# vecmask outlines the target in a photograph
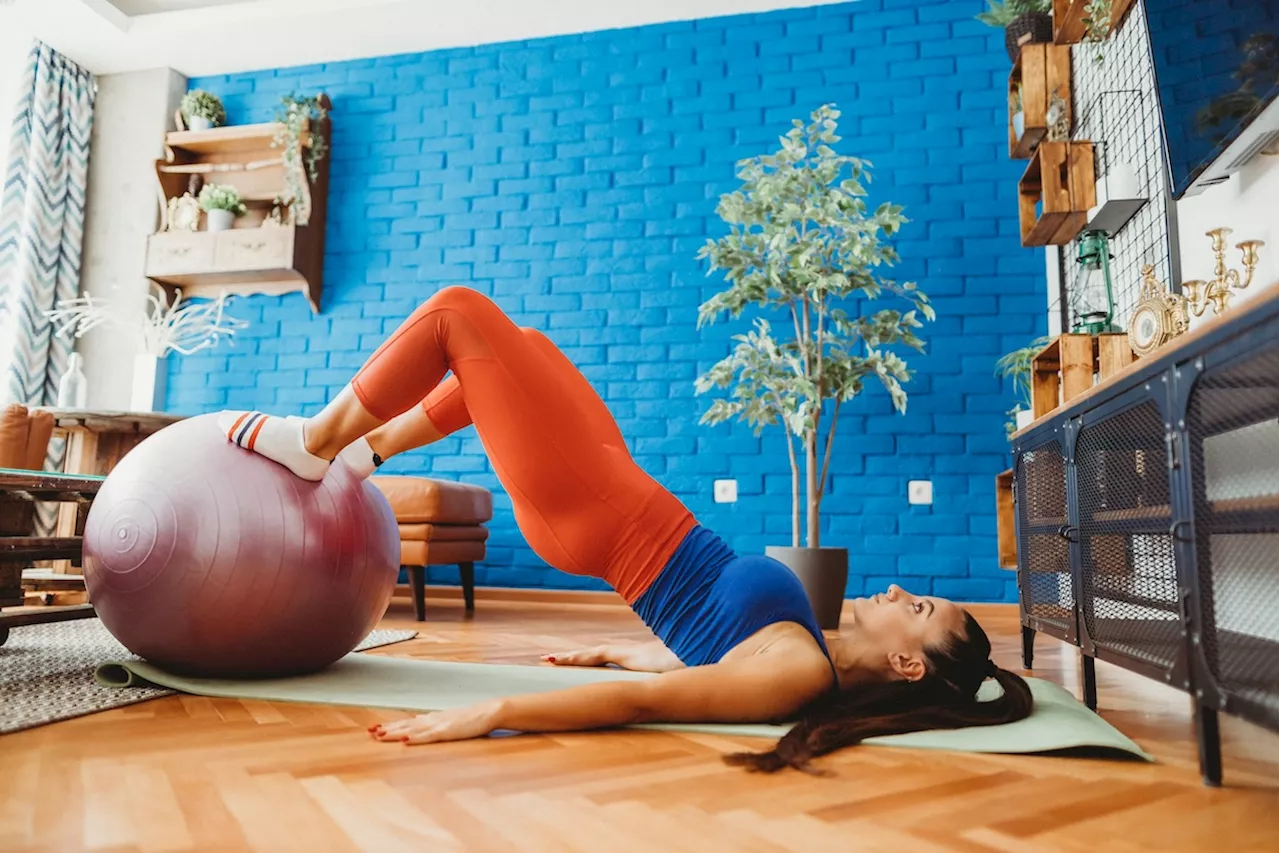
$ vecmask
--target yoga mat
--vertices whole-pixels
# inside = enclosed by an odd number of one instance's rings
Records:
[[[320,673],[287,678],[243,681],[187,677],[169,673],[141,660],[102,664],[94,675],[101,684],[113,686],[157,685],[196,695],[383,708],[421,712],[458,707],[493,698],[541,692],[604,681],[646,679],[654,675],[614,669],[503,665],[432,661],[351,653]],[[921,732],[867,739],[867,744],[989,753],[1030,753],[1089,748],[1126,753],[1149,761],[1153,760],[1140,747],[1086,707],[1062,687],[1042,679],[1028,678],[1036,705],[1030,718],[1007,725]],[[635,728],[779,738],[789,727],[765,724],[681,724],[642,724]],[[978,696],[985,700],[999,695],[1000,686],[988,680]]]

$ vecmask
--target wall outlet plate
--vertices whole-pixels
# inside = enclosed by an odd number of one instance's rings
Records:
[[[738,492],[736,479],[722,479],[714,481],[714,501],[717,503],[736,503]]]
[[[933,502],[933,486],[931,481],[927,480],[913,480],[908,482],[908,500],[910,505],[931,505]]]

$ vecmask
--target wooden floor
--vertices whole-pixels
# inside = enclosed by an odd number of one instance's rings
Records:
[[[759,741],[688,734],[621,732],[512,737],[415,748],[374,743],[364,733],[368,725],[404,715],[383,711],[174,696],[0,738],[0,851],[374,851],[799,851],[1119,851],[1277,851],[1277,739],[1271,733],[1225,718],[1226,787],[1215,790],[1200,786],[1186,697],[1164,686],[1098,664],[1102,714],[1158,758],[1157,764],[1072,758],[994,756],[860,746],[824,760],[832,779],[788,773],[765,777],[725,767],[719,755]],[[381,653],[428,658],[535,664],[539,655],[602,641],[645,638],[644,626],[625,607],[489,601],[482,595],[472,621],[451,601],[430,602],[428,623],[413,623],[407,602],[397,601],[383,627],[418,627],[420,638],[384,649]],[[1009,668],[1018,665],[1016,609],[986,606],[973,609],[996,641],[996,660]],[[1074,658],[1061,643],[1041,638],[1035,674],[1077,689]]]

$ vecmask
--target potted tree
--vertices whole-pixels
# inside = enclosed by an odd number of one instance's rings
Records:
[[[838,110],[827,104],[812,113],[808,125],[796,119],[776,153],[740,161],[741,190],[722,196],[716,211],[729,226],[729,234],[706,243],[697,256],[723,271],[729,287],[699,306],[698,327],[713,323],[723,315],[738,317],[749,304],[781,314],[785,333],[777,336],[766,317],[756,317],[753,330],[736,336],[733,352],[696,380],[697,393],[733,387],[728,397],[715,400],[700,420],[713,425],[736,417],[752,425],[757,433],[772,423],[784,425],[792,478],[792,540],[790,546],[769,546],[767,553],[788,565],[801,578],[823,628],[837,628],[848,572],[847,549],[820,546],[820,513],[840,408],[863,391],[865,382],[882,382],[898,412],[905,411],[907,396],[901,385],[911,377],[905,361],[888,347],[901,343],[923,352],[923,344],[913,331],[935,315],[927,298],[915,285],[878,278],[875,268],[898,261],[896,250],[882,241],[906,223],[901,207],[885,202],[869,213],[865,199],[870,163],[835,152]],[[912,309],[901,312],[894,306],[856,317],[845,310],[855,304],[865,311],[884,294],[907,301]],[[804,459],[804,502],[801,496],[797,441]],[[801,547],[802,511],[806,520]]]
[[[1029,43],[1053,43],[1052,0],[987,0],[988,9],[976,16],[980,22],[1005,31],[1005,47],[1011,61],[1016,61],[1022,46]]]
[[[226,124],[227,116],[222,103],[216,95],[201,89],[196,89],[185,93],[181,101],[180,110],[188,128],[193,131],[209,130]]]
[[[214,184],[206,184],[201,190],[199,196],[199,205],[207,213],[207,230],[213,232],[224,231],[231,228],[236,217],[243,215],[246,211],[246,207],[238,190],[234,186]]]

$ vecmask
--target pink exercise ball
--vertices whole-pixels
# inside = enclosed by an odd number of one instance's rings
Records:
[[[282,466],[227,441],[213,413],[180,421],[148,437],[117,463],[92,504],[84,531],[84,573],[89,596],[105,626],[128,650],[163,668],[191,675],[250,678],[292,675],[320,670],[350,652],[375,626],[388,606],[399,570],[400,542],[396,518],[380,490],[337,461],[320,483],[302,480]]]

